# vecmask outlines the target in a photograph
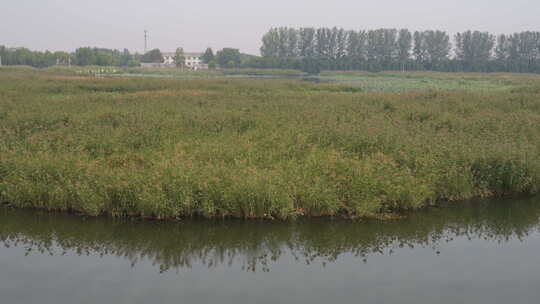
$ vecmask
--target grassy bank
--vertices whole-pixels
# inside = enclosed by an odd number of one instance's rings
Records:
[[[463,86],[445,90],[360,90],[356,85],[316,84],[294,81],[239,79],[207,79],[181,80],[150,78],[98,78],[23,69],[0,69],[0,201],[16,206],[81,212],[90,215],[106,214],[169,218],[187,216],[261,218],[292,218],[300,216],[334,215],[352,217],[371,217],[403,210],[413,210],[445,200],[462,200],[470,197],[537,193],[540,187],[540,78],[529,75],[476,75],[470,79],[462,75]],[[501,83],[497,90],[485,90],[485,83]],[[402,82],[419,75],[405,73]],[[446,79],[438,73],[433,79]]]

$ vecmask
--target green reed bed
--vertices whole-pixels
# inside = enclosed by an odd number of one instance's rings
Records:
[[[540,78],[505,75],[515,85],[513,89],[493,91],[447,91],[363,92],[352,86],[306,83],[294,81],[234,79],[181,80],[147,78],[93,78],[14,68],[0,70],[0,201],[12,206],[81,212],[90,215],[138,216],[162,218],[174,218],[187,216],[259,218],[292,218],[303,216],[379,217],[404,210],[412,210],[446,201],[464,200],[473,197],[537,193],[540,186]]]

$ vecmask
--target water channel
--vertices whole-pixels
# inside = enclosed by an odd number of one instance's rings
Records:
[[[540,198],[464,202],[414,213],[393,221],[324,219],[304,219],[293,221],[185,220],[174,222],[162,222],[128,219],[90,218],[58,213],[0,208],[0,303],[8,304],[123,303],[345,303],[540,303]]]

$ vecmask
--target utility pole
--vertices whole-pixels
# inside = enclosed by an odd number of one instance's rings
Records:
[[[147,42],[148,36],[148,32],[145,28],[144,33],[144,53],[148,52],[147,51]]]

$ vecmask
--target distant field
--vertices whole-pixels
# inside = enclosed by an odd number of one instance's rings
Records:
[[[301,216],[381,217],[405,210],[413,210],[445,201],[465,200],[474,197],[537,193],[540,187],[540,75],[486,74],[327,72],[314,76],[292,71],[237,70],[182,72],[175,69],[121,70],[110,68],[57,68],[42,70],[3,66],[0,70],[0,200],[13,206],[75,211],[91,215],[135,216],[169,218],[189,216],[292,219]]]
[[[367,91],[383,91],[396,92],[430,90],[453,91],[506,91],[518,87],[536,85],[540,80],[540,75],[533,74],[483,73],[448,73],[426,72],[383,72],[377,73],[357,71],[326,71],[316,75],[311,75],[295,70],[249,69],[234,69],[195,71],[182,70],[175,68],[128,68],[106,67],[55,67],[45,70],[50,73],[68,74],[84,76],[90,75],[104,77],[132,77],[155,78],[166,78],[182,80],[235,78],[243,78],[289,80],[348,85]]]
[[[516,86],[523,85],[524,79],[508,78],[508,74],[495,74],[491,75],[485,74],[459,74],[424,72],[413,72],[403,73],[395,72],[373,73],[351,72],[327,72],[317,77],[322,81],[350,85],[361,88],[367,91],[385,91],[398,92],[428,90],[455,91],[482,91],[489,92],[509,90]],[[540,80],[540,75],[537,79]]]

